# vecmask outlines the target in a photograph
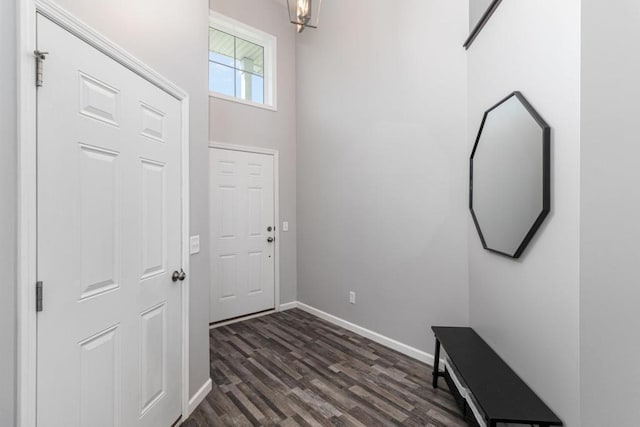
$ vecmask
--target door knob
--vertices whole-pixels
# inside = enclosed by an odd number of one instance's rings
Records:
[[[267,239],[268,242],[270,243],[274,242],[275,239],[273,238],[275,237],[269,236]]]
[[[179,272],[177,270],[173,272],[172,277],[172,281],[175,282],[180,281],[184,281],[186,277],[186,274],[182,268]]]

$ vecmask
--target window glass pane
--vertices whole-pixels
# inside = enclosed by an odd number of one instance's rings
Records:
[[[252,101],[257,103],[264,104],[264,77],[255,75],[251,75],[252,81],[253,90],[252,97]]]
[[[240,38],[236,38],[236,47],[235,56],[237,69],[245,71],[262,76],[264,75],[264,47]]]
[[[209,91],[216,92],[225,95],[234,96],[235,83],[234,78],[235,70],[230,67],[213,62],[209,62]]]
[[[209,54],[209,61],[217,62],[218,63],[229,66],[229,67],[233,67],[233,58],[227,57],[215,52],[210,51]]]
[[[211,28],[210,27],[209,36],[209,60],[233,67],[234,65],[234,41],[235,37],[227,33]]]
[[[264,102],[264,77],[238,70],[236,73],[236,88],[235,97],[245,100],[263,104]]]
[[[213,27],[217,24],[212,23],[209,29],[209,91],[217,93],[247,101],[261,104],[265,104],[265,52],[269,54],[271,43],[271,38],[266,38],[262,43],[262,34],[255,34],[251,28],[242,28],[249,34],[248,38],[257,40],[258,44],[236,36],[234,30],[229,33]]]

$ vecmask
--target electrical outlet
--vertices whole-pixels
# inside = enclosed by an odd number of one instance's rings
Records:
[[[288,221],[284,221],[282,225],[282,231],[285,232],[289,231],[289,223]]]
[[[195,236],[191,236],[190,239],[190,254],[196,254],[200,252],[200,237],[201,236],[197,235]]]
[[[351,304],[355,304],[356,302],[356,296],[355,292],[351,291],[349,293],[349,301]]]

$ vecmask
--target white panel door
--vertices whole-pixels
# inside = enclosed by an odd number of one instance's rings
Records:
[[[231,150],[212,148],[210,152],[210,162],[211,266],[211,323],[275,308],[274,267],[275,263],[274,180],[274,157],[270,155]]]
[[[37,21],[38,49],[49,53],[45,62],[45,85],[38,89],[38,279],[44,282],[44,310],[38,314],[37,399],[37,427],[98,427],[171,426],[181,414],[181,282],[173,283],[171,276],[181,266],[181,105],[179,101],[39,14]]]

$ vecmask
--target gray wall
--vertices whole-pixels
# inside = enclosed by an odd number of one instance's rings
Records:
[[[16,287],[16,208],[17,204],[16,191],[17,182],[16,177],[17,153],[16,134],[16,26],[15,4],[13,0],[0,0],[0,68],[0,193],[2,201],[0,205],[0,270],[3,274],[0,302],[0,360],[2,364],[0,371],[0,420],[8,425],[13,425],[15,421],[16,328]]]
[[[280,150],[280,221],[289,221],[289,232],[280,232],[280,279],[281,287],[280,302],[284,303],[293,301],[297,299],[296,244],[297,237],[296,204],[296,107],[295,86],[296,82],[295,29],[288,21],[287,9],[279,2],[268,0],[210,0],[210,6],[213,10],[277,37],[277,88],[278,108],[277,112],[246,105],[213,97],[210,98],[210,128],[209,135],[211,141],[261,147]]]
[[[504,1],[468,52],[469,98],[469,127],[468,148],[470,152],[484,111],[512,91],[519,89],[552,127],[551,158],[552,197],[550,214],[520,260],[513,260],[484,251],[468,214],[470,298],[470,323],[505,360],[558,414],[568,427],[580,426],[579,389],[579,261],[580,237],[580,0],[542,2],[535,0]]]
[[[324,1],[319,30],[307,30],[297,38],[298,78],[298,300],[432,354],[433,338],[428,327],[435,324],[467,325],[468,319],[467,225],[466,56],[461,46],[468,32],[468,4],[464,1],[436,0],[407,0],[399,2],[380,0]],[[356,291],[357,305],[348,304],[348,291]]]
[[[640,192],[637,187],[640,181],[637,101],[640,97],[640,53],[635,45],[640,38],[640,4],[635,0],[623,0],[608,2],[586,0],[582,2],[581,153],[581,281],[580,298],[582,427],[613,426],[626,427],[637,426],[640,383],[640,309],[640,271],[637,264],[640,259]]]
[[[207,65],[208,21],[208,5],[206,0],[189,1],[173,0],[96,0],[92,1],[74,0],[58,0],[59,4],[130,52],[189,93],[190,97],[190,111],[191,235],[201,235],[201,253],[191,257],[190,281],[191,285],[190,392],[195,393],[209,377],[209,347],[208,330],[209,308],[208,215],[208,157],[207,144],[208,108],[207,99],[208,77]]]

